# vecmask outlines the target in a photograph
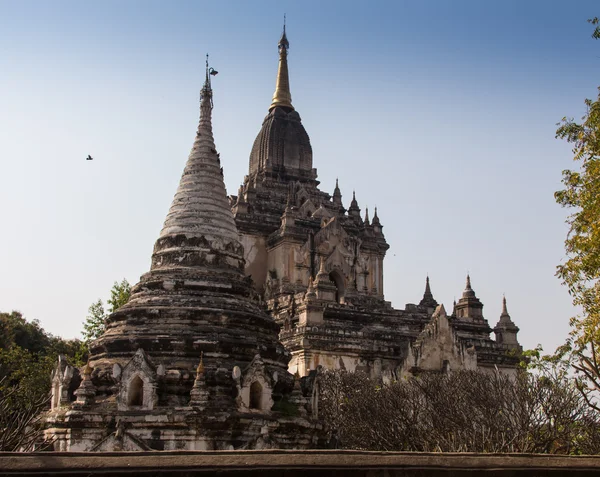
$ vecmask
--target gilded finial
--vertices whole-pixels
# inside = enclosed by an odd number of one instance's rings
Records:
[[[287,61],[287,52],[289,48],[289,43],[286,34],[286,25],[285,14],[284,16],[284,23],[282,35],[278,43],[279,55],[279,63],[276,84],[276,88],[272,99],[272,103],[269,109],[271,110],[276,107],[283,107],[293,110],[289,81],[289,77]]]
[[[196,371],[198,376],[204,373],[205,369],[203,362],[203,351],[201,351],[201,357]]]

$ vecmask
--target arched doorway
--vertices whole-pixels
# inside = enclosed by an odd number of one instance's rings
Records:
[[[344,279],[340,272],[334,269],[329,275],[329,280],[335,285],[336,289],[336,294],[335,298],[337,303],[344,303],[345,288]]]

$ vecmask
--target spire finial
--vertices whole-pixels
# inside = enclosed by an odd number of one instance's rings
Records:
[[[206,57],[205,68],[205,81],[203,87],[201,91],[201,101],[205,97],[210,98],[210,107],[213,108],[212,97],[211,76],[215,76],[219,73],[211,67],[209,67],[209,55],[207,52]]]
[[[200,361],[196,371],[197,371],[197,376],[198,376],[204,373],[205,367],[204,369],[203,358],[203,351],[201,351]]]
[[[365,210],[365,217],[364,221],[366,225],[369,225],[369,216],[368,207],[366,207]]]
[[[467,290],[471,290],[471,286],[470,275],[468,272],[466,280],[466,288]]]
[[[502,311],[502,315],[508,315],[506,299],[505,295],[503,293],[503,302]]]
[[[284,14],[284,22],[282,35],[278,43],[279,53],[279,64],[276,82],[276,87],[269,110],[271,110],[276,107],[283,107],[293,110],[292,101],[289,83],[289,77],[287,61],[287,52],[289,48],[289,43],[286,34],[286,18]]]
[[[428,295],[432,296],[432,294],[430,286],[430,282],[428,274],[427,273],[426,280],[426,284],[424,296],[428,296]]]

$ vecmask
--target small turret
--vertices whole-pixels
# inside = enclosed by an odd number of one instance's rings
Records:
[[[338,180],[336,177],[336,183],[332,198],[334,206],[335,206],[339,209],[343,209],[342,197],[338,182]]]
[[[196,370],[196,377],[191,391],[190,392],[190,405],[198,408],[202,410],[206,408],[209,396],[209,393],[206,385],[205,370],[203,359],[203,352],[201,352],[199,363]]]
[[[427,275],[426,280],[426,285],[424,294],[422,299],[418,305],[428,309],[428,313],[432,313],[438,305],[437,301],[434,298],[430,286],[429,278]]]
[[[351,202],[350,206],[348,210],[348,214],[354,221],[354,222],[358,224],[362,222],[362,220],[360,216],[360,209],[358,205],[358,203],[356,199],[355,191],[353,191],[353,198]]]
[[[377,207],[375,207],[374,210],[374,214],[372,222],[372,225],[380,225],[380,222],[377,211]]]
[[[470,274],[467,274],[465,290],[463,292],[463,298],[475,297],[476,296],[474,291],[471,286]]]
[[[366,226],[370,226],[369,217],[368,207],[367,206],[365,210],[365,214],[364,225]]]
[[[96,387],[93,385],[91,375],[92,377],[93,368],[90,366],[89,359],[83,370],[83,379],[80,384],[78,388],[74,393],[77,398],[76,401],[76,406],[87,406],[93,404],[95,399],[96,391]]]
[[[468,273],[466,280],[466,285],[461,297],[455,307],[456,313],[456,318],[469,321],[482,321],[484,320],[482,311],[483,305],[480,300],[476,297],[475,291],[472,289],[470,276]]]
[[[506,297],[503,297],[503,301],[502,312],[499,321],[493,330],[496,336],[497,343],[506,345],[512,348],[519,349],[521,348],[517,340],[517,335],[519,328],[512,321],[510,315],[508,314],[506,302]]]
[[[318,299],[325,301],[339,301],[338,291],[336,285],[331,281],[328,273],[325,268],[325,261],[323,257],[321,257],[319,270],[314,281],[314,288]]]

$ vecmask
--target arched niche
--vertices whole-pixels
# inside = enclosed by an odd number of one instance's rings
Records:
[[[249,392],[249,408],[252,409],[262,410],[262,406],[263,388],[258,379],[251,384]]]
[[[156,391],[157,383],[157,377],[156,368],[144,351],[140,347],[130,361],[123,367],[121,371],[116,373],[119,377],[119,392],[117,402],[119,411],[124,411],[131,408],[148,410],[152,410],[156,406],[158,399]]]
[[[129,389],[127,394],[128,402],[128,406],[143,406],[144,402],[144,382],[139,375],[135,375],[131,380],[129,384]]]
[[[344,278],[341,273],[337,270],[332,270],[329,275],[329,280],[335,285],[336,289],[336,294],[335,296],[336,302],[341,304],[344,303],[345,289],[345,282]]]

